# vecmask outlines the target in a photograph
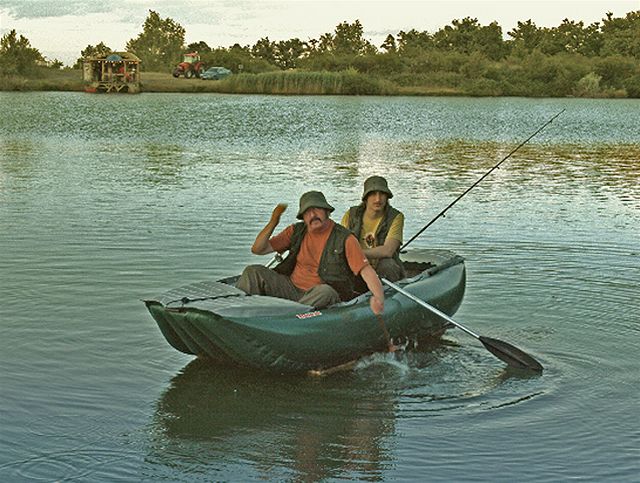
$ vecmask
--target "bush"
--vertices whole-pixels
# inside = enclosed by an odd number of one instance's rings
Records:
[[[480,79],[470,79],[463,82],[461,86],[464,93],[471,96],[498,96],[502,95],[502,88],[499,82],[490,79],[482,78]]]
[[[638,62],[629,57],[625,57],[618,55],[596,59],[594,72],[601,76],[603,86],[614,89],[623,87],[624,81],[635,74],[638,67]]]
[[[576,96],[585,97],[595,97],[601,93],[600,82],[602,77],[598,75],[593,72],[590,72],[578,81],[574,93]]]
[[[640,74],[637,74],[631,77],[630,77],[624,81],[624,86],[628,97],[635,98],[640,98]]]

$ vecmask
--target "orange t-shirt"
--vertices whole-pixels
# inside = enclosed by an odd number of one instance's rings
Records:
[[[293,284],[305,292],[315,286],[323,283],[318,274],[319,263],[326,243],[335,225],[334,220],[330,220],[326,228],[320,232],[313,233],[308,231],[302,241],[300,251],[297,258],[295,267],[290,277]],[[349,268],[357,276],[368,262],[355,236],[351,235],[347,238],[345,245],[345,252]],[[290,248],[294,225],[290,225],[280,233],[269,240],[272,248],[277,252],[283,252]]]

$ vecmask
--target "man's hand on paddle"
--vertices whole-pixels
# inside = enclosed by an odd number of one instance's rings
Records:
[[[367,263],[363,268],[360,273],[367,286],[372,293],[372,297],[370,299],[370,307],[373,313],[377,315],[381,314],[384,309],[384,291],[380,280],[374,269]]]
[[[370,307],[374,314],[378,315],[382,313],[384,309],[384,299],[381,299],[373,295],[370,299]]]

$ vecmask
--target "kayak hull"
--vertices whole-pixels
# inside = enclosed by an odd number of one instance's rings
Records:
[[[382,323],[392,338],[402,338],[417,342],[442,335],[448,327],[447,323],[405,296],[385,286],[385,309],[381,320],[372,313],[369,306],[370,293],[364,294],[351,301],[320,310],[295,302],[264,296],[248,296],[233,286],[236,277],[213,282],[203,282],[182,287],[145,301],[147,307],[169,345],[182,352],[208,358],[218,363],[248,366],[283,373],[298,373],[329,368],[386,349],[387,342]],[[447,250],[418,250],[402,258],[408,271],[416,274],[396,283],[401,287],[449,315],[454,315],[461,303],[464,295],[466,275],[463,259]]]

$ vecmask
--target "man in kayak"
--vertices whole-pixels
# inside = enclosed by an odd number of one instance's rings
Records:
[[[335,210],[326,200],[325,196],[320,191],[311,191],[301,195],[297,218],[303,221],[288,226],[276,236],[272,235],[288,205],[280,204],[276,206],[268,223],[258,235],[251,249],[252,253],[262,255],[274,252],[282,253],[289,249],[289,255],[273,270],[261,265],[251,265],[245,268],[236,286],[249,294],[268,295],[293,300],[319,309],[354,297],[354,284],[357,276],[361,276],[372,295],[370,302],[371,310],[376,314],[382,313],[384,306],[384,295],[381,282],[352,233],[328,217]]]
[[[352,232],[358,238],[361,248],[378,275],[392,281],[396,281],[405,277],[404,267],[399,257],[399,251],[403,237],[404,215],[390,205],[389,200],[394,196],[388,187],[386,179],[380,176],[371,176],[365,181],[362,201],[359,205],[351,207],[342,218],[341,224]]]

